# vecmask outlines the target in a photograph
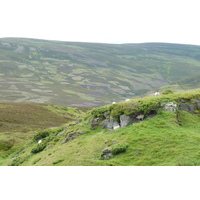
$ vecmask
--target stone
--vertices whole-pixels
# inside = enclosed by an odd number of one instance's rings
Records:
[[[179,105],[179,109],[183,111],[187,111],[188,113],[188,105],[184,103],[182,103]]]
[[[91,123],[91,127],[92,129],[96,129],[97,128],[99,124],[97,123]]]
[[[105,159],[109,159],[113,157],[113,153],[112,155],[111,149],[104,149],[102,152],[101,157],[103,157]]]
[[[62,136],[63,134],[63,132],[61,132],[56,135],[58,136]]]
[[[200,100],[197,100],[195,101],[197,110],[200,110]]]
[[[133,124],[134,120],[135,121],[133,116],[123,115],[121,115],[120,118],[120,122],[121,128],[126,127],[128,125]]]
[[[195,106],[192,104],[188,104],[188,108],[189,108],[188,112],[192,114],[194,113]]]
[[[143,120],[144,119],[144,115],[142,114],[138,115],[136,118],[139,120]]]
[[[177,111],[176,106],[177,108],[177,104],[172,102],[171,102],[164,104],[163,107],[165,111],[176,112]]]
[[[113,157],[113,154],[111,153],[107,154],[105,154],[101,156],[105,159],[109,159]]]
[[[72,137],[75,133],[76,132],[70,132],[70,134],[69,132],[67,136],[69,137]]]
[[[110,119],[106,119],[108,120],[103,121],[101,125],[102,125],[102,128],[112,129],[117,126],[119,126],[119,123],[115,120],[112,118]]]
[[[109,111],[108,113],[107,111],[105,114],[104,112],[104,117],[107,119],[109,119],[110,115]]]
[[[76,121],[77,124],[83,121],[81,120],[83,119],[80,119]]]
[[[104,154],[111,153],[111,149],[106,149],[102,150],[102,153]]]
[[[83,135],[85,133],[83,132],[78,132],[77,135]]]

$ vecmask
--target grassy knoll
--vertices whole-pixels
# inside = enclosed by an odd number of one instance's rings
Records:
[[[5,155],[13,151],[20,146],[24,144],[28,140],[32,138],[34,134],[41,130],[53,127],[57,127],[67,123],[75,120],[83,114],[84,112],[77,108],[53,105],[42,104],[20,103],[5,102],[0,104],[0,155]]]
[[[200,118],[199,113],[191,114],[188,112],[179,110],[178,113],[171,112],[160,109],[157,110],[157,115],[151,118],[147,118],[139,123],[130,125],[124,128],[116,130],[102,129],[100,125],[97,129],[91,129],[90,121],[92,116],[101,116],[101,113],[110,110],[112,115],[113,111],[118,110],[120,114],[139,109],[148,111],[148,107],[152,105],[152,108],[158,105],[154,103],[170,102],[182,100],[192,102],[200,97],[200,90],[193,91],[195,92],[186,93],[163,95],[141,99],[133,100],[129,102],[97,108],[86,114],[84,120],[78,123],[70,122],[66,125],[58,128],[48,129],[34,135],[27,143],[24,148],[5,157],[0,160],[0,165],[24,165],[55,166],[59,165],[66,166],[200,166]],[[109,159],[101,158],[102,150],[107,148],[114,152],[114,157]],[[66,137],[74,132],[79,133],[84,133],[72,140],[66,141]],[[39,144],[37,142],[41,138],[43,143]]]

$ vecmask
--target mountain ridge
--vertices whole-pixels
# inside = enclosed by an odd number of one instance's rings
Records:
[[[195,45],[166,43],[141,43],[135,44],[131,43],[121,44],[92,43],[52,41],[38,39],[18,38],[1,38],[0,43],[0,101],[4,100],[8,101],[21,102],[50,103],[62,105],[83,106],[99,106],[107,104],[113,101],[119,101],[128,98],[140,97],[150,92],[165,89],[167,87],[179,90],[183,89],[199,88],[198,81],[193,84],[190,80],[199,75],[200,63],[200,47]]]

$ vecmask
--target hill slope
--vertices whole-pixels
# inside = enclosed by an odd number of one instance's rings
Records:
[[[24,148],[5,157],[0,160],[0,165],[57,165],[86,166],[91,165],[96,166],[100,165],[107,166],[131,166],[135,165],[140,166],[153,166],[200,165],[200,148],[199,144],[200,138],[200,90],[188,93],[171,94],[132,100],[127,102],[97,108],[90,111],[77,123],[70,123],[66,125],[64,129],[49,129],[35,134],[33,138],[27,142]],[[109,128],[104,127],[110,124],[120,123],[121,129],[115,130],[114,126]],[[129,124],[122,128],[125,119]],[[143,120],[137,117],[142,116]]]
[[[25,145],[26,142],[32,139],[33,135],[42,130],[49,128],[58,127],[65,124],[75,120],[79,117],[83,115],[84,111],[88,108],[79,108],[81,109],[76,108],[54,105],[43,104],[25,103],[0,103],[0,156],[8,155],[10,153],[14,151],[20,147]]]
[[[187,88],[195,88],[199,87],[200,65],[200,47],[191,45],[156,43],[132,44],[104,44],[86,43],[64,42],[14,38],[4,38],[0,40],[0,100],[5,100],[21,102],[52,103],[62,105],[67,105],[98,106],[103,104],[107,104],[112,101],[139,96],[151,91],[167,85],[176,89]]]

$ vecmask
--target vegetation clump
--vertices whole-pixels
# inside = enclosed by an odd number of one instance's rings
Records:
[[[116,155],[120,153],[125,152],[128,147],[128,144],[126,143],[121,143],[117,144],[116,143],[113,147],[112,145],[111,151],[113,155]]]
[[[173,94],[173,91],[169,89],[168,89],[163,92],[162,93],[163,95],[172,94]]]
[[[34,137],[34,141],[38,141],[39,140],[47,137],[51,135],[55,135],[62,131],[63,131],[64,127],[58,127],[60,128],[48,129],[47,129],[43,131],[38,132]]]
[[[42,144],[39,144],[31,150],[31,153],[35,154],[40,152],[44,150],[46,146],[46,144],[44,143],[40,143]]]

